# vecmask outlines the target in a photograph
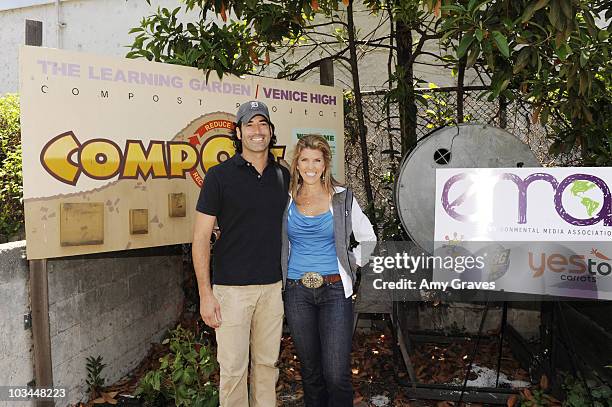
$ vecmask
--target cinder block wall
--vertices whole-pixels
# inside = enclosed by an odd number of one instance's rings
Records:
[[[165,332],[175,324],[181,311],[184,297],[182,287],[184,277],[181,252],[175,247],[168,247],[48,260],[47,264],[49,287],[49,311],[54,385],[68,388],[68,397],[55,404],[60,407],[86,399],[86,357],[101,355],[106,366],[103,373],[108,383],[118,380],[136,366],[146,354],[152,342],[158,341]],[[2,318],[3,328],[0,333],[0,384],[24,385],[32,379],[31,332],[23,330],[23,315],[29,307],[27,263],[21,257],[25,242],[18,242],[19,249],[0,249],[0,311],[11,318]],[[6,378],[5,359],[7,366],[19,370]]]

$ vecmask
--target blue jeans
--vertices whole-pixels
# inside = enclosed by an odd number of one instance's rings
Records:
[[[284,296],[285,313],[291,333],[301,365],[301,373],[303,382],[305,407],[351,407],[353,403],[353,395],[351,379],[351,361],[353,306],[351,298],[345,298],[343,285],[341,281],[314,289],[307,288],[294,280],[287,280]]]

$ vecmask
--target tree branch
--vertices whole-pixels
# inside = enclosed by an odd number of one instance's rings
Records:
[[[341,56],[349,49],[347,47],[335,54],[325,58],[319,59],[310,63],[304,67],[300,69],[279,77],[280,78],[288,78],[293,81],[298,79],[300,77],[305,73],[315,68],[319,67],[324,59],[343,59],[348,60],[348,58]]]

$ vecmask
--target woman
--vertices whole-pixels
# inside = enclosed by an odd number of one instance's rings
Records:
[[[297,142],[291,167],[290,200],[283,223],[283,255],[284,307],[288,323],[300,361],[306,407],[353,406],[353,396],[351,380],[351,347],[353,323],[353,307],[351,297],[355,280],[355,263],[361,265],[361,246],[356,247],[352,252],[348,249],[351,231],[358,242],[374,242],[376,238],[371,224],[350,192],[338,184],[331,175],[331,150],[324,137],[309,134]]]

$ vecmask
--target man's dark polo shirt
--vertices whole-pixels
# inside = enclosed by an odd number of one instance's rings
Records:
[[[213,251],[215,258],[213,274],[213,284],[224,285],[246,285],[271,284],[281,280],[281,241],[282,219],[288,199],[289,171],[277,163],[271,154],[263,174],[259,174],[256,169],[238,153],[231,158],[207,171],[197,204],[196,209],[205,214],[216,216],[221,233],[220,239],[215,243]],[[283,173],[282,183],[276,168],[280,168]]]

